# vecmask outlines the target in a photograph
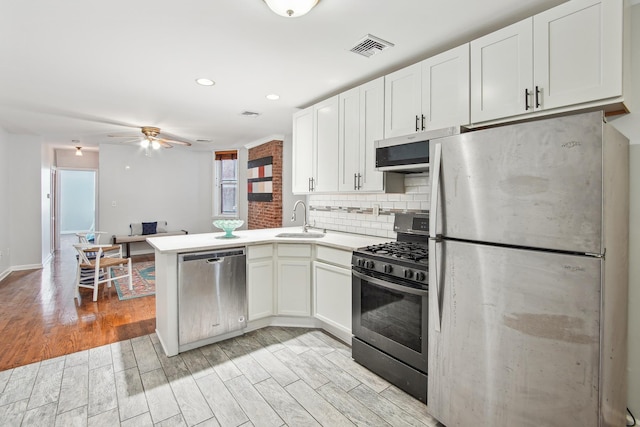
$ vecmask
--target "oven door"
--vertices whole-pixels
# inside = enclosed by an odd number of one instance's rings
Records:
[[[422,372],[427,373],[428,290],[420,289],[404,284],[399,279],[384,277],[378,274],[374,278],[369,274],[364,274],[354,267],[352,274],[353,332],[355,337]]]

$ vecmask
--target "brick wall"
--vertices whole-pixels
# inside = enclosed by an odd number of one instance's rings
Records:
[[[248,221],[247,225],[248,229],[273,228],[277,228],[282,227],[282,180],[283,142],[278,140],[274,140],[248,150],[248,159],[249,161],[271,156],[273,160],[272,170],[273,174],[273,197],[272,202],[268,202],[248,201]]]

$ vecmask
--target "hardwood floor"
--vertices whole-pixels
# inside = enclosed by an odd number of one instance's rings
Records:
[[[75,251],[71,245],[76,239],[64,238],[61,243],[61,250],[56,252],[52,261],[44,269],[14,272],[0,282],[0,366],[0,371],[63,355],[149,334],[155,331],[155,296],[120,301],[114,287],[101,286],[97,302],[92,302],[91,289],[80,289],[81,301],[74,300],[74,286],[76,266]],[[134,262],[153,260],[153,254],[132,257]]]

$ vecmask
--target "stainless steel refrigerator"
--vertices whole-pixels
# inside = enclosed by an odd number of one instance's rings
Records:
[[[434,141],[430,147],[431,195],[429,265],[428,410],[446,426],[625,426],[628,259],[628,197],[629,179],[628,140],[605,122],[600,111],[480,130]]]

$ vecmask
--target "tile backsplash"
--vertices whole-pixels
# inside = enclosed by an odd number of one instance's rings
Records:
[[[331,230],[386,237],[395,238],[397,234],[393,231],[394,213],[399,212],[427,212],[429,208],[430,197],[429,192],[429,177],[427,172],[418,174],[406,174],[405,179],[405,193],[379,194],[338,194],[310,195],[308,200],[309,204],[309,224],[316,227]],[[378,215],[374,214],[378,210]]]

